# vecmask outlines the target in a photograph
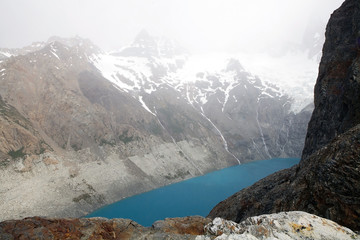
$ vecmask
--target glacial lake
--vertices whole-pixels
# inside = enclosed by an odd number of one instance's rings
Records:
[[[300,159],[295,158],[278,159],[274,159],[251,162],[240,165],[227,168],[206,174],[206,175],[197,177],[163,187],[147,192],[127,198],[99,209],[84,217],[129,218],[144,226],[151,226],[153,222],[169,217],[181,217],[193,215],[207,216],[208,214],[215,205],[238,191],[273,173],[282,169],[288,168],[298,163]]]

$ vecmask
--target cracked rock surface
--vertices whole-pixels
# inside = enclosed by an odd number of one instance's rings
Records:
[[[225,239],[295,239],[310,239],[323,240],[341,239],[345,240],[350,239],[360,239],[359,236],[347,228],[343,227],[332,221],[303,212],[283,212],[278,214],[264,215],[249,218],[239,224],[219,218],[212,220],[197,216],[178,218],[170,218],[155,222],[152,227],[144,227],[129,219],[111,219],[101,218],[79,219],[49,219],[37,217],[8,221],[0,223],[0,239],[114,239],[194,239],[198,240]]]

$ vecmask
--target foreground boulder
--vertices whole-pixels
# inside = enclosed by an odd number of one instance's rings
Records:
[[[13,220],[0,223],[0,239],[70,239],[74,240],[81,239],[165,239],[195,239],[196,235],[204,234],[204,226],[210,222],[210,218],[192,217],[167,219],[157,222],[155,227],[144,227],[133,221],[128,219],[108,219],[104,218],[76,219],[49,219],[38,217],[26,218],[22,220]]]
[[[219,218],[215,218],[212,222],[205,226],[205,229],[208,234],[219,236],[215,239],[240,239],[244,240],[261,239],[315,239],[337,240],[340,239],[344,240],[349,239],[359,239],[359,236],[353,232],[351,230],[341,226],[334,222],[305,212],[296,211],[294,212],[283,212],[276,214],[264,215],[251,217],[240,223],[239,224]],[[205,238],[197,238],[200,239],[207,239]]]
[[[240,239],[244,240],[263,239],[325,239],[329,240],[334,239],[360,239],[358,235],[346,228],[339,225],[334,222],[303,212],[283,212],[283,213],[253,217],[247,219],[239,224],[219,218],[212,220],[198,216],[179,218],[171,218],[155,222],[152,227],[144,227],[131,220],[125,219],[110,219],[101,218],[79,219],[48,219],[37,217],[18,220],[7,221],[0,223],[0,239],[100,239],[193,239],[200,240],[223,239]]]

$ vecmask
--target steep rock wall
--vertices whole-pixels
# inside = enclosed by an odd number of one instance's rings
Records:
[[[335,221],[356,230],[360,230],[360,194],[359,190],[360,184],[360,127],[359,123],[360,109],[360,104],[359,49],[357,43],[360,31],[360,1],[346,0],[341,7],[332,14],[327,27],[325,44],[323,50],[323,56],[315,89],[315,109],[309,125],[305,146],[300,164],[291,168],[278,172],[263,179],[251,186],[237,193],[220,203],[210,212],[209,217],[221,217],[239,222],[250,216],[281,211],[296,210],[306,211]]]

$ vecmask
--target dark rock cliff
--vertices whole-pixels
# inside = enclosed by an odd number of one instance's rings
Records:
[[[309,156],[321,147],[327,144],[336,136],[346,131],[360,122],[360,80],[359,76],[360,66],[360,1],[345,1],[341,7],[333,13],[326,29],[326,40],[323,49],[323,54],[319,68],[319,73],[314,92],[315,109],[309,123],[307,135],[303,152],[303,159]]]
[[[360,1],[346,0],[341,7],[332,14],[326,30],[326,40],[323,50],[323,55],[319,70],[319,74],[315,88],[315,109],[309,124],[305,146],[300,164],[289,169],[274,174],[235,194],[217,205],[210,213],[209,217],[221,217],[239,222],[250,216],[281,211],[300,210],[308,212],[331,219],[355,230],[360,230],[360,194],[359,190],[360,184],[360,124],[360,80],[359,76],[360,54],[359,38],[360,34]]]
[[[292,168],[280,171],[263,179],[251,186],[235,194],[217,205],[209,214],[210,217],[220,217],[238,222],[243,220],[250,216],[286,211],[292,211],[297,210],[309,212],[316,215],[328,218],[338,223],[356,230],[360,230],[360,224],[359,220],[360,214],[360,173],[359,169],[360,161],[360,124],[358,126],[335,138],[332,143],[326,146],[313,155]]]

